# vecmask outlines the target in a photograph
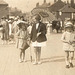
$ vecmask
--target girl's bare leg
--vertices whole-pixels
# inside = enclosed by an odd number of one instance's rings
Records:
[[[19,62],[22,62],[22,50],[20,50],[20,57]]]
[[[65,56],[66,68],[69,68],[69,51],[66,51],[65,54]]]
[[[74,51],[71,51],[70,54],[70,67],[73,67],[72,60],[73,62],[74,55]]]

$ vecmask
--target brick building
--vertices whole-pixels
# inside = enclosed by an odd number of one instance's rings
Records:
[[[1,0],[0,1],[0,19],[4,16],[10,15],[9,14],[8,5],[5,1]]]

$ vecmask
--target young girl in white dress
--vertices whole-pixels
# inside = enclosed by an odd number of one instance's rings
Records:
[[[72,22],[67,22],[65,26],[65,31],[62,35],[62,38],[61,39],[63,43],[63,49],[65,52],[65,56],[66,68],[74,67],[73,66],[73,65],[72,61],[74,57],[74,53],[75,39],[75,34],[73,32],[73,26]],[[69,57],[70,57],[70,58],[69,59]]]

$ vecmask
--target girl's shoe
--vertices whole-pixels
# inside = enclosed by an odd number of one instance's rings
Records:
[[[71,63],[70,62],[70,67],[74,68],[73,67],[73,64]]]
[[[70,68],[70,66],[68,65],[66,65],[66,68]]]

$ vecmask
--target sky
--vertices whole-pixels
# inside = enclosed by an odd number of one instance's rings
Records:
[[[3,0],[8,3],[10,7],[16,7],[21,10],[23,11],[21,12],[29,12],[35,7],[37,2],[39,2],[39,4],[42,4],[44,0]],[[46,0],[47,3],[50,3],[48,2],[53,3],[54,0]],[[68,1],[66,0],[61,0],[64,1]]]

